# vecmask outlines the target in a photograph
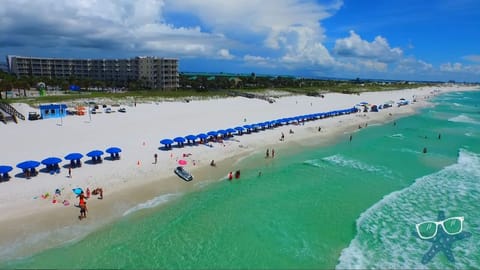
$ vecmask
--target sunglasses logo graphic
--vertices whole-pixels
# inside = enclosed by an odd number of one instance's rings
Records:
[[[427,221],[419,223],[415,225],[416,231],[416,236],[425,241],[431,242],[432,244],[428,251],[424,255],[422,258],[422,263],[426,264],[435,257],[436,254],[441,251],[452,264],[456,261],[452,251],[453,245],[456,241],[471,237],[472,233],[463,231],[464,221],[464,217],[460,216],[445,218],[445,215],[443,211],[439,211],[437,221]]]
[[[458,234],[462,232],[463,228],[464,216],[458,217],[453,217],[440,221],[428,221],[416,224],[416,228],[418,236],[422,239],[426,240],[434,238],[437,234],[439,225],[447,235],[454,235]]]

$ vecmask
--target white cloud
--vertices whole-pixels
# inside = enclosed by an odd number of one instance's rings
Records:
[[[453,63],[448,62],[448,63],[443,64],[440,66],[440,70],[442,71],[451,72],[459,72],[463,70],[463,67],[461,63]]]
[[[350,31],[350,36],[346,38],[341,39],[337,39],[335,43],[334,51],[337,55],[342,57],[363,58],[368,59],[375,60],[388,63],[396,61],[402,58],[403,52],[399,47],[391,48],[386,38],[378,36],[371,42],[364,40],[357,34],[353,31]]]
[[[220,49],[217,54],[218,54],[219,57],[223,59],[233,59],[234,57],[235,56],[231,55],[228,49]]]
[[[480,63],[480,55],[468,55],[463,57],[462,58],[464,59],[472,62],[476,62]]]
[[[408,57],[410,58],[405,58],[400,60],[397,64],[395,70],[396,72],[401,73],[413,74],[421,72],[428,72],[433,71],[433,65],[422,60],[418,60],[413,57]]]
[[[257,56],[247,54],[247,55],[244,56],[243,59],[246,63],[253,65],[264,66],[273,66],[274,64],[273,65],[274,60],[267,57]]]

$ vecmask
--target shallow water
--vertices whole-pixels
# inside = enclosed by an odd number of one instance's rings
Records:
[[[215,181],[190,193],[161,195],[126,212],[122,219],[75,242],[31,256],[1,263],[0,268],[222,268],[233,269],[256,268],[409,268],[480,268],[480,251],[475,239],[479,237],[480,162],[480,107],[480,92],[449,93],[436,98],[437,105],[417,115],[400,119],[384,125],[372,126],[354,133],[351,142],[347,133],[330,146],[277,152],[275,159],[253,156],[241,161],[242,175],[241,180],[227,181]],[[472,237],[456,242],[453,248],[456,263],[449,262],[441,252],[427,264],[422,264],[421,259],[431,244],[415,236],[415,224],[427,220],[435,220],[439,211],[445,211],[446,216],[465,216],[464,230],[472,233]]]

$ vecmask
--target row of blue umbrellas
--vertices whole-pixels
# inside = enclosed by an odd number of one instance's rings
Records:
[[[282,118],[270,121],[263,122],[252,124],[248,124],[241,126],[233,127],[235,128],[222,129],[215,131],[213,130],[206,133],[202,133],[195,135],[191,134],[184,137],[176,137],[172,139],[167,138],[160,141],[160,143],[164,145],[168,148],[172,146],[172,144],[177,143],[182,146],[186,141],[191,142],[189,141],[195,142],[196,139],[204,140],[210,137],[215,137],[236,134],[241,135],[245,131],[249,132],[253,130],[256,130],[268,128],[272,128],[280,125],[289,124],[296,122],[307,121],[325,118],[335,116],[353,113],[358,111],[355,107],[346,109],[330,111],[328,112],[309,114],[286,118]]]
[[[34,169],[42,164],[48,166],[46,167],[54,166],[58,165],[63,159],[56,157],[49,157],[44,159],[40,162],[32,160],[28,160],[17,164],[16,167],[25,170],[30,170]],[[79,160],[83,158],[83,154],[79,153],[70,153],[63,158],[66,160],[71,160],[69,161]],[[3,174],[4,177],[7,177],[8,173],[13,170],[13,167],[6,165],[0,165],[0,174]],[[86,154],[89,158],[90,157],[94,158],[102,156],[104,152],[100,150],[93,150]],[[122,151],[119,147],[111,147],[104,151],[114,156]]]

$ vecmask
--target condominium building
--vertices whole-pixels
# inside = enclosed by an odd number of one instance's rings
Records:
[[[163,89],[167,90],[177,89],[179,84],[178,59],[151,57],[138,57],[127,59],[71,59],[49,58],[30,57],[7,55],[7,63],[10,73],[15,74],[17,77],[28,76],[67,79],[71,78],[88,79],[99,81],[104,81],[126,83],[133,81],[138,81],[145,87],[156,89]]]

